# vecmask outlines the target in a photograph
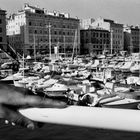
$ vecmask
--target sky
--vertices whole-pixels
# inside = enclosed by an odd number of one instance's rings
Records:
[[[1,9],[6,10],[8,15],[14,13],[15,13],[19,10],[21,10],[25,2],[26,3],[27,3],[34,6],[37,5],[41,8],[44,8],[48,10],[49,11],[58,11],[64,13],[68,13],[72,16],[70,17],[77,17],[80,19],[94,18],[95,19],[99,17],[101,17],[113,20],[119,22],[117,23],[132,25],[140,25],[140,0],[0,0],[1,3],[0,6]]]

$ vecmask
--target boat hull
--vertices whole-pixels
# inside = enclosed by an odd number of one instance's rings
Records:
[[[110,105],[106,104],[102,104],[101,107],[114,108],[127,109],[138,109],[139,107],[140,101],[131,103],[117,104],[112,104]]]

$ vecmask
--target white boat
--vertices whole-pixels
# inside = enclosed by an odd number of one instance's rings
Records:
[[[127,84],[131,85],[129,84],[137,84],[137,83],[140,79],[138,76],[129,76],[129,78],[128,76],[126,80]]]
[[[52,79],[50,79],[46,80],[41,83],[36,82],[38,83],[36,83],[34,88],[37,89],[45,88],[43,89],[50,87],[59,81],[55,79],[50,78]]]
[[[134,73],[139,73],[140,71],[140,64],[139,63],[135,63],[130,69],[131,72]]]
[[[39,122],[48,123],[59,124],[77,126],[96,128],[110,129],[122,131],[136,132],[140,132],[140,112],[139,110],[123,109],[106,108],[92,107],[74,106],[70,106],[62,109],[54,108],[31,108],[23,109],[19,110],[20,113],[31,120]]]
[[[18,73],[10,75],[5,78],[1,79],[0,82],[1,82],[5,84],[14,84],[15,79],[16,80],[19,80],[23,78],[22,73],[19,73],[18,71]]]
[[[101,103],[100,101],[100,105],[103,107],[114,108],[129,109],[139,109],[140,100],[130,99],[126,98],[122,98],[118,97],[117,101],[116,98],[113,102],[112,99],[110,102],[110,100],[107,102],[102,103],[104,102]]]
[[[127,61],[127,63],[126,61],[124,65],[120,67],[120,70],[123,72],[129,72],[131,67],[133,64],[133,62],[131,61]]]
[[[94,63],[93,65],[92,63],[91,67],[90,65],[91,69],[96,69],[99,64],[99,60],[97,58]]]
[[[52,86],[44,89],[44,92],[47,96],[52,97],[65,96],[64,94],[68,89],[68,87],[67,86],[63,84],[56,83]]]
[[[124,64],[124,62],[117,62],[119,63],[114,66],[115,71],[120,70],[120,69]]]
[[[111,61],[107,66],[107,68],[112,68],[113,70],[117,62],[115,61]]]
[[[32,84],[32,83],[36,82],[39,78],[38,76],[33,76],[31,77],[23,77],[22,79],[18,80],[14,80],[14,85],[18,87],[24,87],[25,88],[26,87],[27,88],[31,86]]]

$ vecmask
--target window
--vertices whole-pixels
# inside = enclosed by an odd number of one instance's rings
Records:
[[[42,30],[40,30],[40,34],[42,34]]]
[[[0,25],[2,23],[2,19],[0,19]]]
[[[0,37],[0,42],[2,42],[2,37]]]
[[[45,34],[47,34],[47,31],[44,31]]]
[[[30,35],[32,32],[31,28],[29,31]]]
[[[35,30],[34,33],[37,34],[37,30]]]
[[[30,20],[29,25],[30,27],[32,24]]]
[[[2,33],[2,28],[0,28],[0,33]]]
[[[57,35],[57,31],[54,31],[54,34]]]

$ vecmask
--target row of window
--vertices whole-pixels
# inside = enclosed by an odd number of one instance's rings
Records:
[[[132,37],[133,40],[140,40],[140,37],[134,36],[136,37]]]
[[[120,45],[121,43],[121,41],[119,40],[117,41],[113,41],[113,44]]]
[[[139,31],[135,32],[132,31],[132,35],[139,35],[140,33]]]
[[[81,40],[81,42],[86,43],[90,43],[101,44],[109,44],[110,42],[110,40],[108,39],[104,39],[92,38],[91,40],[89,39],[84,40],[84,42]]]
[[[134,44],[138,46],[139,46],[139,41],[132,41],[133,46]]]
[[[95,49],[103,49],[101,50],[105,49],[109,49],[111,47],[108,45],[104,46],[106,45],[93,45],[92,48]],[[118,46],[113,46],[113,49],[119,50],[121,48]]]
[[[74,29],[78,27],[78,23],[76,24],[71,23],[67,24],[63,24],[63,20],[61,23],[61,21],[55,24],[54,23],[52,24],[51,22],[51,27],[56,28],[63,28]],[[45,23],[44,21],[40,22],[33,21],[29,21],[29,26],[35,26],[42,27],[46,28],[48,24],[49,27],[49,23]]]
[[[118,33],[123,34],[123,28],[121,29],[113,29],[113,33]]]
[[[123,39],[122,38],[124,37],[122,35],[114,34],[113,33],[113,38]]]
[[[9,39],[8,37],[9,41],[21,41],[21,37],[9,37]]]
[[[86,37],[92,36],[93,37],[101,37],[108,38],[109,36],[109,34],[107,33],[95,33],[91,32],[93,33],[87,32],[83,35]],[[82,35],[82,34],[81,33],[81,35]]]
[[[75,31],[68,31],[56,30],[58,31],[54,30],[51,30],[51,35],[73,35],[71,36],[75,35]],[[36,30],[32,29],[29,29],[29,33],[32,34],[49,34],[49,31],[47,30],[40,30],[34,29]]]
[[[46,45],[37,46],[39,45],[35,46],[37,48],[50,48],[48,47],[50,46]],[[71,46],[67,45],[69,46],[65,46],[66,49],[67,48],[72,49],[73,48],[72,44]],[[59,46],[59,49],[64,49],[64,48],[64,46]],[[34,46],[35,45],[30,45],[30,48],[34,48]],[[52,50],[54,47],[54,45],[51,45]]]
[[[29,42],[34,42],[35,41],[37,43],[42,43],[49,42],[49,38],[45,38],[39,37],[34,39],[34,37],[32,36],[29,37]],[[61,42],[69,43],[73,43],[74,42],[74,38],[68,38],[64,40],[64,38],[59,38],[55,37],[57,38],[51,38],[51,42],[59,42],[63,43]]]

